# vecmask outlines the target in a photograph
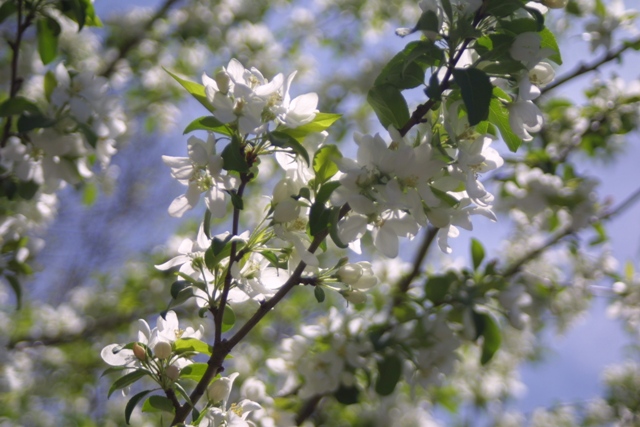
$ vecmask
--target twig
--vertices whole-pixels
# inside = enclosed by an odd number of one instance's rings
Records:
[[[212,354],[207,364],[207,368],[201,379],[192,392],[190,396],[190,402],[186,402],[177,410],[171,425],[176,425],[185,421],[192,408],[202,397],[206,391],[207,386],[216,375],[223,370],[222,366],[226,357],[231,351],[273,308],[296,286],[300,283],[300,278],[306,266],[306,262],[300,261],[298,265],[290,277],[274,296],[263,303],[249,320],[228,340],[223,339],[218,343],[214,344]],[[316,235],[308,248],[309,253],[314,253],[325,239],[328,234],[328,230],[324,230]],[[340,217],[343,217],[350,209],[349,205],[344,205],[340,212]]]
[[[101,75],[108,78],[115,70],[116,65],[121,59],[125,58],[129,51],[136,47],[143,39],[143,35],[152,28],[156,21],[162,18],[174,4],[181,0],[165,0],[164,3],[141,29],[137,34],[124,41],[119,48],[118,56],[111,61],[100,74]]]
[[[295,418],[296,425],[300,426],[301,424],[311,416],[320,402],[324,395],[320,394],[312,397],[304,403],[302,407],[298,413]]]
[[[16,97],[23,83],[23,79],[18,76],[19,55],[22,38],[24,33],[32,23],[35,16],[32,9],[23,21],[23,0],[18,0],[17,5],[17,24],[16,37],[14,41],[7,41],[12,51],[10,84],[9,99]],[[7,141],[9,137],[13,120],[12,116],[7,116],[3,132],[2,140],[0,143],[0,147],[5,147]]]
[[[434,239],[438,232],[438,228],[430,226],[427,231],[412,264],[413,268],[411,272],[402,278],[397,285],[397,293],[395,296],[393,305],[396,306],[400,301],[402,297],[408,290],[411,283],[420,273],[422,264]]]
[[[619,58],[623,52],[624,52],[633,46],[632,45],[640,43],[640,37],[635,39],[626,41],[616,49],[608,51],[602,58],[590,64],[583,63],[574,70],[559,78],[541,90],[543,94],[577,77],[597,69],[604,64]]]
[[[569,227],[552,235],[547,241],[524,256],[514,262],[503,271],[502,276],[507,277],[511,276],[519,272],[524,264],[540,255],[547,249],[553,246],[559,242],[565,237],[577,233],[579,230]],[[587,225],[591,225],[600,221],[611,219],[619,214],[635,203],[640,199],[640,188],[639,188],[614,209],[597,216],[588,221]]]

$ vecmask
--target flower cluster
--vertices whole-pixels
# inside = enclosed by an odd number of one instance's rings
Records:
[[[500,167],[503,161],[499,154],[489,146],[492,140],[490,135],[479,134],[473,131],[458,118],[458,112],[455,105],[444,119],[450,128],[450,143],[441,150],[434,149],[431,141],[432,129],[426,125],[420,128],[415,144],[407,137],[403,137],[393,128],[388,129],[393,141],[388,145],[380,135],[356,135],[358,151],[356,160],[343,158],[338,162],[342,175],[339,180],[342,186],[333,193],[332,202],[337,205],[348,203],[352,211],[339,222],[340,237],[345,242],[355,242],[354,248],[367,230],[372,232],[375,247],[387,257],[396,257],[399,250],[399,237],[414,237],[423,225],[430,223],[439,228],[438,241],[443,252],[451,252],[447,238],[459,235],[458,226],[471,230],[470,215],[479,214],[496,220],[489,204],[493,197],[478,180],[480,174]]]
[[[163,316],[159,316],[153,330],[143,318],[138,321],[137,341],[125,345],[117,344],[110,344],[103,348],[101,352],[102,359],[111,366],[124,367],[132,371],[141,371],[146,373],[164,389],[168,389],[179,378],[181,369],[192,363],[191,359],[193,352],[177,351],[175,341],[189,339],[199,340],[203,336],[204,330],[202,325],[196,330],[190,327],[182,330],[179,326],[178,319],[174,311],[169,311]]]

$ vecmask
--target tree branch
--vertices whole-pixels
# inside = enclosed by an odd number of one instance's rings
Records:
[[[171,425],[176,425],[185,421],[192,408],[202,397],[206,391],[207,387],[211,381],[217,374],[223,370],[223,363],[226,357],[232,350],[274,307],[296,286],[300,283],[300,278],[306,266],[306,262],[300,261],[298,265],[290,277],[274,296],[262,303],[258,309],[250,319],[228,340],[223,339],[219,342],[214,344],[212,354],[207,364],[207,368],[203,376],[194,389],[190,396],[190,402],[186,402],[177,410]],[[308,248],[309,253],[314,253],[319,247],[328,235],[328,230],[325,230],[317,234]],[[345,204],[339,213],[342,218],[350,209],[349,205]]]
[[[143,27],[133,36],[125,40],[119,48],[119,51],[117,57],[107,64],[104,70],[99,75],[109,78],[112,75],[118,62],[127,56],[127,54],[143,40],[145,33],[149,31],[158,20],[164,17],[164,16],[172,6],[180,0],[166,0],[161,6]]]
[[[396,294],[394,297],[393,307],[399,304],[403,296],[409,289],[409,287],[412,282],[420,273],[422,264],[434,239],[437,234],[438,228],[430,226],[428,227],[427,232],[424,236],[422,243],[416,255],[412,264],[413,268],[411,272],[405,276],[398,282],[397,287]]]
[[[640,44],[640,36],[635,39],[623,42],[621,46],[613,50],[607,51],[603,57],[596,61],[590,64],[583,63],[574,70],[559,78],[554,80],[554,82],[548,85],[540,91],[543,94],[575,78],[587,73],[595,70],[606,63],[617,59],[627,50],[635,44]]]
[[[563,238],[576,233],[581,230],[569,227],[554,234],[544,243],[516,261],[506,268],[502,274],[503,277],[509,277],[519,272],[526,263],[542,254],[545,250],[560,242]],[[588,221],[587,225],[591,225],[600,221],[612,219],[637,202],[640,198],[640,188],[639,188],[615,208],[595,217]]]

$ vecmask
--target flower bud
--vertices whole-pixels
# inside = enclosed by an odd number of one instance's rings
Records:
[[[234,373],[228,377],[222,377],[210,384],[207,390],[207,396],[210,402],[215,403],[222,401],[225,402],[228,400],[232,387],[235,377],[239,375],[238,373]]]
[[[172,348],[170,343],[163,341],[159,341],[155,346],[153,350],[156,357],[160,359],[166,359],[170,357],[172,353]]]
[[[361,278],[363,271],[362,267],[357,264],[348,264],[343,266],[338,270],[337,275],[338,279],[342,282],[348,284],[353,284],[357,282]]]
[[[133,346],[133,352],[136,358],[141,361],[145,361],[147,356],[146,357],[146,352],[144,348],[139,343],[135,343]]]
[[[165,373],[166,375],[170,380],[175,382],[178,379],[180,375],[180,370],[177,366],[173,365],[171,365],[166,368]]]
[[[568,0],[543,0],[543,4],[547,7],[552,8],[563,8],[568,4]]]
[[[366,294],[362,292],[352,291],[345,291],[341,292],[342,296],[349,302],[353,304],[360,304],[366,302]]]
[[[228,75],[224,72],[223,71],[219,71],[215,76],[215,80],[218,86],[219,91],[224,94],[226,95],[228,93],[230,84],[230,79]]]

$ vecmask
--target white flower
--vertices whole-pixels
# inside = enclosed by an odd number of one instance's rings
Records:
[[[540,34],[536,32],[525,32],[518,35],[511,46],[509,52],[512,58],[521,62],[525,65],[527,69],[531,69],[543,59],[554,53],[553,49],[547,48],[541,48],[541,42],[542,40]]]
[[[219,378],[210,385],[207,390],[207,397],[211,403],[216,403],[221,402],[220,407],[213,407],[207,410],[205,416],[198,427],[217,427],[221,426],[230,427],[250,427],[254,424],[249,424],[246,419],[250,412],[262,409],[261,405],[248,399],[244,399],[238,403],[234,403],[227,407],[228,400],[231,392],[234,380],[240,374],[236,372],[227,377]]]
[[[223,173],[223,160],[221,156],[216,154],[214,134],[210,134],[206,142],[194,136],[190,137],[188,141],[188,157],[180,157],[162,156],[164,163],[171,167],[171,175],[182,184],[188,186],[186,193],[174,199],[168,210],[171,216],[180,217],[187,211],[193,208],[199,201],[201,193],[205,192],[205,202],[213,217],[220,218],[226,214],[227,201],[229,197],[227,192],[236,188],[237,184],[237,178]]]
[[[543,123],[543,117],[540,110],[532,101],[524,100],[519,100],[508,105],[509,115],[509,123],[512,130],[519,138],[525,141],[529,141],[534,138],[529,133],[538,132],[542,129]]]
[[[278,120],[288,128],[295,128],[313,121],[317,112],[318,96],[316,93],[309,93],[301,95],[291,100],[289,93],[290,85],[296,73],[294,72],[287,77],[283,88],[282,103],[278,106],[273,108],[277,115]]]

